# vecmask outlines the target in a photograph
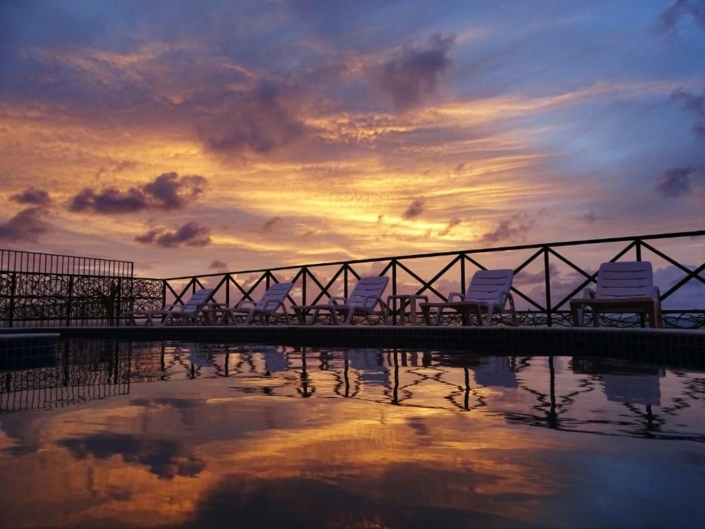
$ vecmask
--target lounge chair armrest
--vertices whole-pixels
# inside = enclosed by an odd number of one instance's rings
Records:
[[[330,298],[329,299],[328,303],[329,305],[336,304],[340,304],[336,302],[341,301],[340,305],[341,304],[345,304],[347,302],[347,298],[340,296],[334,296]]]
[[[166,305],[161,309],[159,309],[153,312],[168,312],[176,309],[181,307],[183,306],[178,304],[175,303]]]
[[[452,292],[448,294],[447,302],[453,302],[454,298],[458,297],[460,301],[464,300],[464,294],[463,294],[459,292]]]
[[[658,286],[653,286],[652,291],[652,298],[656,301],[660,301],[660,290]]]
[[[252,305],[253,308],[256,304],[251,300],[245,299],[238,302],[238,304],[234,307],[237,308],[246,308],[245,305],[248,304]]]

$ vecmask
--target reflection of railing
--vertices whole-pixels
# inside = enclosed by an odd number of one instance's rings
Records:
[[[685,413],[698,415],[700,403],[705,396],[705,379],[685,372],[670,372],[670,397],[657,405],[644,402],[642,397],[615,399],[607,385],[606,377],[618,368],[628,382],[650,376],[650,370],[598,358],[590,373],[579,366],[581,361],[550,357],[492,357],[444,353],[433,351],[335,350],[326,351],[275,347],[182,344],[135,352],[135,358],[145,355],[152,359],[142,361],[153,367],[144,371],[132,370],[132,382],[210,377],[226,377],[229,390],[250,394],[258,394],[294,398],[344,398],[411,408],[440,409],[479,413],[502,417],[509,422],[569,432],[705,442],[705,432],[690,432],[683,426]],[[651,384],[659,384],[664,372],[661,368]]]
[[[570,325],[568,301],[596,280],[598,265],[604,260],[651,260],[661,262],[677,275],[666,284],[660,284],[662,301],[667,305],[681,294],[691,285],[702,287],[705,283],[705,262],[687,266],[657,247],[675,242],[685,249],[696,241],[703,241],[705,230],[689,232],[526,245],[334,262],[290,267],[238,271],[226,273],[164,279],[164,302],[184,302],[196,289],[208,286],[215,289],[214,300],[232,305],[243,299],[256,299],[273,282],[290,281],[295,284],[288,301],[292,304],[316,304],[336,295],[347,296],[352,285],[364,274],[387,275],[390,280],[387,294],[418,294],[444,300],[449,290],[465,291],[473,272],[478,269],[511,267],[515,270],[514,296],[520,306],[519,319],[521,325]],[[705,296],[693,295],[692,307],[676,306],[664,309],[664,324],[671,327],[695,328],[705,326]],[[603,324],[622,327],[643,325],[642,318],[631,316],[603,317]],[[567,253],[589,250],[589,268],[580,267]],[[689,258],[702,260],[702,251],[697,251]],[[400,307],[394,306],[393,310],[398,313]]]
[[[0,413],[34,410],[44,410],[62,407],[117,395],[125,395],[129,393],[130,383],[131,351],[127,344],[104,342],[91,343],[87,342],[65,342],[60,345],[51,365],[32,369],[22,369],[0,372]]]

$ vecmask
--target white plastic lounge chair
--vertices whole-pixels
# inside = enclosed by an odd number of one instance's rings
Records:
[[[167,305],[162,309],[129,313],[129,321],[136,326],[136,318],[146,318],[146,325],[155,325],[155,317],[162,317],[162,323],[166,325],[174,319],[183,319],[195,323],[202,309],[207,303],[214,291],[213,289],[201,289],[193,294],[192,296],[184,305],[174,304]]]
[[[279,315],[277,311],[281,308],[287,324],[291,324],[290,318],[285,303],[286,298],[293,287],[293,283],[289,282],[277,283],[270,286],[260,300],[256,303],[250,300],[242,300],[234,308],[218,309],[213,309],[223,313],[218,323],[227,323],[229,318],[235,324],[235,315],[246,315],[244,325],[249,325],[253,323],[256,317],[260,317],[265,323],[269,323],[269,318]]]
[[[584,307],[591,307],[593,326],[599,327],[599,313],[636,313],[648,315],[650,327],[661,327],[661,314],[660,293],[658,287],[653,285],[653,274],[652,263],[645,261],[638,262],[611,262],[601,264],[598,273],[596,290],[584,289],[583,298],[577,298],[570,301],[570,307],[574,326],[582,326]]]
[[[497,269],[495,270],[479,270],[474,274],[466,293],[450,292],[447,302],[441,302],[421,303],[420,306],[427,325],[436,325],[440,323],[443,311],[447,309],[453,310],[461,314],[463,325],[469,325],[471,315],[475,316],[479,325],[491,325],[493,313],[502,313],[508,301],[513,326],[517,326],[517,318],[511,288],[514,272],[510,269]],[[431,321],[431,308],[436,308],[435,320]]]
[[[362,276],[351,294],[347,297],[334,296],[330,298],[328,304],[320,305],[306,305],[293,307],[301,324],[305,323],[305,314],[312,310],[312,317],[311,324],[316,324],[321,310],[331,313],[331,324],[338,324],[339,316],[344,317],[344,324],[350,325],[355,323],[354,316],[359,315],[369,316],[374,315],[381,316],[383,323],[387,324],[388,308],[382,299],[383,294],[389,280],[387,276]]]

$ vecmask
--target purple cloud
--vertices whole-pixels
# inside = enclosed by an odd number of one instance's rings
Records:
[[[202,139],[208,149],[220,154],[237,154],[248,151],[260,154],[267,154],[288,145],[303,135],[305,128],[302,122],[297,119],[287,107],[281,88],[277,88],[272,84],[264,84],[253,91],[226,95],[220,109],[207,118],[198,128]]]
[[[281,217],[277,216],[275,216],[268,220],[263,224],[263,230],[266,232],[271,232],[277,224],[281,223],[282,221]]]
[[[426,97],[435,95],[440,76],[449,69],[451,62],[447,55],[454,44],[455,36],[444,37],[437,35],[430,38],[426,46],[422,48],[406,47],[399,56],[390,60],[372,72],[372,82],[381,92],[390,97],[395,108],[399,110],[405,110],[419,105]]]
[[[704,28],[705,28],[705,3],[700,0],[676,0],[668,9],[661,14],[660,20],[661,26],[665,29],[674,28],[683,16],[690,16],[695,23]]]
[[[212,261],[210,265],[209,264],[208,269],[212,269],[223,270],[228,268],[228,264],[220,260],[217,259]]]
[[[696,167],[689,166],[684,167],[669,169],[660,178],[656,186],[657,192],[666,198],[671,198],[691,195],[693,191],[692,184],[690,179],[691,175],[701,170]]]
[[[403,219],[410,220],[417,218],[423,211],[424,207],[424,203],[421,199],[417,199],[412,203],[402,215]]]
[[[462,222],[461,220],[457,218],[453,218],[448,224],[446,228],[440,232],[439,231],[439,236],[445,236],[449,234],[452,229],[453,228],[457,226]]]
[[[183,225],[174,231],[171,231],[166,228],[162,227],[153,228],[146,233],[135,237],[136,241],[142,244],[150,244],[160,246],[166,248],[174,248],[183,245],[193,247],[203,247],[211,243],[210,231],[207,227],[192,221]]]
[[[530,219],[524,214],[517,214],[509,218],[501,220],[495,229],[482,235],[479,241],[493,243],[501,242],[518,239],[524,239],[529,231],[533,227],[534,221]]]
[[[32,186],[20,193],[15,194],[10,197],[12,201],[23,204],[28,204],[38,206],[48,206],[52,201],[50,195],[45,191]]]
[[[5,223],[0,225],[0,240],[23,242],[37,243],[40,235],[44,234],[48,229],[47,223],[43,221],[41,217],[44,212],[41,207],[30,207],[19,212]]]
[[[125,191],[112,187],[97,191],[89,188],[85,188],[71,199],[68,206],[69,210],[75,212],[92,211],[99,214],[117,214],[132,213],[150,209],[171,210],[182,209],[202,194],[207,184],[207,180],[203,177],[198,175],[191,175],[180,177],[174,172],[159,175],[154,181],[139,187],[132,187]]]

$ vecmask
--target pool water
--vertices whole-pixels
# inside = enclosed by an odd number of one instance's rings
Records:
[[[29,368],[5,368],[0,374],[0,527],[245,527],[250,528],[699,527],[705,524],[705,372],[603,359],[560,357],[510,357],[436,351],[346,350],[293,349],[281,346],[67,341],[59,343],[56,354]]]

